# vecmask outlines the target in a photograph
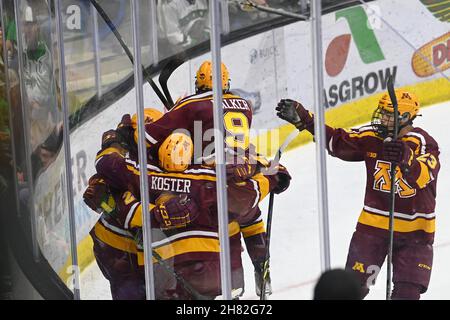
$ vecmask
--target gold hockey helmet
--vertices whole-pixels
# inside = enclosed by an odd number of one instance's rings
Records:
[[[144,111],[144,115],[145,119],[144,122],[145,124],[150,123],[156,122],[158,120],[163,116],[162,112],[156,109],[152,108],[145,108]],[[138,142],[138,134],[137,125],[138,127],[137,118],[137,113],[136,113],[132,115],[131,121],[132,127],[135,129],[134,134],[134,139],[137,144]]]
[[[175,132],[170,134],[161,145],[158,151],[158,155],[160,167],[165,170],[169,172],[181,172],[187,169],[187,168],[191,162],[193,155],[193,142],[189,135],[183,133]]]
[[[196,91],[205,91],[212,90],[213,86],[212,81],[212,61],[206,61],[201,64],[196,74],[196,81],[195,83]],[[227,68],[224,63],[221,63],[222,87],[223,91],[228,91],[230,87],[230,81],[229,72]]]

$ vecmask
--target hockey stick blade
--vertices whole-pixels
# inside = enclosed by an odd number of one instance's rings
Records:
[[[175,70],[185,62],[185,58],[181,55],[177,55],[168,61],[163,67],[158,79],[160,85],[166,98],[168,103],[167,108],[167,110],[169,110],[173,107],[174,103],[172,97],[168,88],[168,80]]]
[[[271,162],[270,167],[263,173],[266,175],[276,174],[277,170],[276,168],[279,163],[281,156],[284,151],[293,140],[297,137],[300,132],[296,128],[295,130],[291,132],[287,138],[284,141],[277,151],[274,158]]]
[[[390,77],[389,78],[387,84],[388,93],[389,95],[394,109],[398,109],[398,104],[397,99],[395,93],[394,84],[394,80],[392,76]]]

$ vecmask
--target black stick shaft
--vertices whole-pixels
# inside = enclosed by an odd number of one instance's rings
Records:
[[[134,63],[134,59],[132,53],[123,40],[123,39],[116,27],[107,14],[99,4],[94,0],[90,0],[93,5],[113,33],[133,65]],[[143,75],[146,80],[150,85],[160,100],[167,109],[169,105],[168,101],[146,70],[142,65]]]
[[[274,192],[271,192],[269,198],[269,207],[267,223],[266,240],[266,254],[264,262],[262,275],[261,290],[260,300],[266,300],[266,296],[265,292],[267,283],[267,273],[269,268],[270,250],[269,252],[271,235],[271,229],[273,212],[274,196]]]
[[[394,214],[395,210],[396,176],[396,164],[391,162],[391,173],[390,171],[391,178],[390,201],[389,224],[389,242],[387,262],[387,277],[386,296],[386,300],[391,300],[392,286],[392,258],[393,252],[394,230]],[[390,78],[388,82],[388,92],[390,96],[394,111],[394,127],[393,140],[397,140],[398,136],[398,105],[396,97],[392,78]]]
[[[188,293],[196,300],[211,300],[211,297],[208,297],[201,294],[196,290],[181,276],[170,266],[167,264],[157,252],[153,250],[152,253],[153,256],[164,269],[167,272],[175,277],[176,280],[181,283],[181,284]]]

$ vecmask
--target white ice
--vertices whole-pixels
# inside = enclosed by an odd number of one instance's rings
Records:
[[[315,157],[315,145],[309,144],[285,153],[281,161],[288,169],[292,176],[291,185],[286,192],[275,197],[271,244],[271,273],[273,292],[269,299],[312,299],[314,286],[321,273],[319,230],[319,220],[317,206],[317,191]],[[424,129],[439,143],[441,153],[440,157],[441,167],[437,184],[436,231],[432,276],[428,290],[421,299],[450,299],[450,277],[447,273],[450,268],[450,233],[445,232],[450,226],[450,201],[446,192],[450,182],[450,171],[448,167],[450,160],[450,138],[448,134],[448,122],[450,118],[450,101],[421,109],[422,116],[415,121],[415,125]],[[346,261],[348,246],[363,204],[365,184],[365,168],[363,162],[346,162],[327,156],[329,228],[330,232],[331,268],[343,268]],[[81,299],[111,299],[109,283],[105,280],[94,261],[81,275]],[[246,288],[243,299],[257,299],[254,288],[253,267],[246,252],[243,252]],[[366,299],[384,299],[386,284],[386,265],[383,266],[376,283]],[[266,213],[268,199],[266,199],[261,208]]]

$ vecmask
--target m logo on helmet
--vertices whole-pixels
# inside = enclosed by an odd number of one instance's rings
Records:
[[[212,67],[212,61],[204,61],[201,65],[196,73],[196,80],[195,84],[197,93],[199,91],[209,91],[213,89],[213,81],[212,76],[213,72]],[[230,81],[228,69],[223,62],[221,66],[222,90],[226,91],[229,90],[229,85]]]
[[[405,92],[402,94],[402,99],[407,99],[412,100],[412,99],[409,93]]]

